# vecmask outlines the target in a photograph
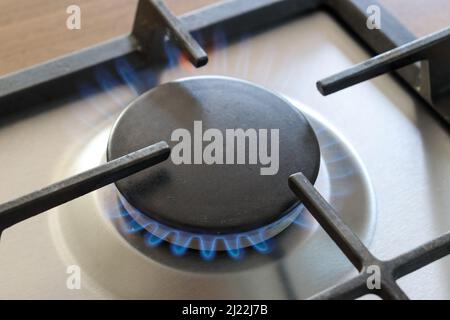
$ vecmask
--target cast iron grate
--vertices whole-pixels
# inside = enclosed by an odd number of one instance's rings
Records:
[[[401,300],[409,299],[396,282],[396,280],[450,254],[450,232],[397,257],[387,261],[383,261],[376,258],[346,224],[342,220],[331,206],[320,194],[302,173],[296,173],[289,178],[289,186],[322,227],[338,246],[359,272],[357,276],[348,281],[331,288],[313,297],[313,299],[354,299],[369,294],[375,294],[384,299],[395,299]],[[374,267],[378,267],[381,278],[381,285],[379,289],[370,289],[368,285],[368,278],[372,274],[365,272],[367,268]]]
[[[448,105],[450,101],[450,71],[447,57],[450,49],[450,27],[417,40],[375,0],[232,0],[176,18],[160,0],[140,0],[134,28],[131,34],[104,43],[0,78],[0,112],[16,111],[27,96],[33,97],[32,93],[53,89],[59,79],[72,75],[105,62],[136,52],[141,52],[154,62],[163,57],[162,45],[169,35],[196,67],[207,63],[207,55],[191,35],[198,34],[204,39],[208,39],[218,27],[228,36],[233,36],[250,30],[269,26],[277,22],[308,11],[326,9],[348,26],[375,52],[384,53],[345,71],[318,82],[318,89],[324,94],[332,93],[387,72],[394,71],[423,98],[448,124],[450,117]],[[385,299],[408,299],[396,280],[450,254],[450,232],[388,261],[381,261],[372,254],[305,177],[300,172],[289,177],[290,187],[360,273],[354,278],[318,294],[312,299],[354,299],[370,293]],[[17,223],[165,160],[170,151],[166,143],[162,142],[129,154],[100,166],[4,204],[0,205],[0,234],[7,228]],[[387,23],[383,29],[370,31],[366,28],[367,6],[378,4]],[[376,292],[367,286],[368,274],[364,270],[374,266],[380,269],[381,287]]]

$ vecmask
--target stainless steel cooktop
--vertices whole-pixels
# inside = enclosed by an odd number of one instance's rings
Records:
[[[322,154],[321,170],[316,186],[376,256],[388,260],[450,230],[449,199],[450,177],[450,139],[448,131],[424,105],[388,74],[324,98],[315,88],[316,81],[368,58],[366,51],[325,12],[310,14],[259,33],[246,35],[231,44],[218,32],[215,47],[209,53],[210,63],[199,70],[183,62],[161,71],[148,69],[135,74],[147,86],[187,77],[218,75],[247,80],[272,90],[288,99],[308,117],[318,136]],[[161,248],[146,248],[134,234],[125,232],[111,216],[111,185],[24,222],[4,232],[0,246],[0,298],[158,298],[295,299],[306,298],[350,277],[355,273],[349,262],[311,217],[287,230],[290,234],[280,240],[280,255],[239,261],[200,261],[196,258],[167,256]],[[124,57],[114,71],[99,67],[95,72],[95,85],[81,81],[73,91],[73,98],[51,100],[43,112],[29,112],[0,120],[0,203],[105,162],[106,144],[110,128],[121,111],[138,95],[133,76],[133,67]],[[450,261],[448,257],[399,280],[399,284],[412,299],[450,298]],[[80,266],[82,281],[80,290],[67,289],[67,266]],[[351,174],[336,175],[334,161],[342,161]]]

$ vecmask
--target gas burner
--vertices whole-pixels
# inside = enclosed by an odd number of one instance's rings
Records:
[[[107,159],[112,160],[161,140],[171,141],[177,130],[183,130],[193,137],[193,159],[188,155],[186,163],[181,165],[172,159],[148,170],[142,171],[115,183],[120,195],[121,203],[134,219],[156,237],[164,239],[183,248],[195,248],[203,251],[234,250],[261,243],[284,230],[301,213],[301,207],[285,181],[294,172],[302,172],[314,183],[320,169],[320,152],[316,135],[303,114],[286,100],[267,90],[245,81],[222,77],[194,77],[160,85],[132,102],[122,113],[113,127],[108,144]],[[204,142],[207,132],[224,133],[222,141],[213,140],[223,156],[213,164],[202,161],[203,147],[214,142]],[[276,170],[264,175],[264,164],[257,165],[257,160],[251,163],[252,151],[262,157],[262,142],[267,155],[276,153]],[[234,136],[229,136],[229,130],[237,130],[249,135],[244,139],[245,154],[240,158],[230,146],[242,147]],[[261,131],[274,138],[273,129],[277,134],[275,144],[262,141]],[[172,143],[172,157],[177,151],[176,141]],[[255,142],[250,135],[251,130],[259,140]],[[250,151],[253,141],[255,149]],[[189,153],[192,144],[189,140]]]
[[[176,17],[162,0],[139,0],[132,29],[125,35],[0,77],[1,149],[3,200],[21,194],[25,195],[0,204],[1,268],[2,297],[11,298],[235,299],[303,299],[322,291],[315,299],[361,298],[368,293],[386,299],[422,298],[448,298],[448,262],[441,259],[450,254],[449,208],[450,140],[446,124],[450,124],[450,62],[450,27],[441,5],[426,5],[431,17],[443,23],[412,23],[392,1],[260,0],[226,0]],[[281,142],[280,150],[267,141],[262,150],[281,156],[276,162],[266,153],[252,153],[260,141],[242,152],[227,158],[226,130],[240,128],[268,134]],[[174,79],[203,74],[218,74],[248,79],[313,105],[320,116],[295,100],[287,100],[245,81],[215,77],[186,79],[151,88]],[[374,193],[365,166],[373,174],[378,206],[376,242],[369,246],[375,222]],[[412,91],[396,84],[390,76],[365,82],[386,73],[395,73]],[[190,148],[167,144],[176,130],[175,138],[193,142]],[[378,55],[370,59],[356,38]],[[121,111],[136,97],[112,129],[111,125]],[[343,91],[326,99],[314,89],[314,82],[322,95]],[[70,290],[69,282],[82,284],[80,290]],[[362,155],[362,162],[340,131]],[[52,177],[50,173],[56,165],[61,170]],[[16,284],[27,283],[26,291]],[[332,69],[342,71],[330,76]],[[27,193],[32,186],[40,189]],[[324,118],[334,123],[337,131]]]
[[[284,289],[275,290],[261,279],[273,279],[278,283],[289,283],[294,297],[302,299],[320,290],[323,284],[313,280],[319,278],[331,285],[340,280],[350,271],[347,265],[342,263],[342,255],[315,221],[306,209],[282,232],[268,240],[269,250],[263,252],[256,247],[241,249],[241,256],[234,260],[229,251],[216,251],[213,259],[200,249],[174,250],[175,244],[153,238],[155,242],[148,241],[154,235],[134,220],[128,211],[123,211],[118,200],[119,193],[115,185],[110,185],[60,207],[57,215],[50,215],[50,225],[56,246],[63,260],[69,265],[75,264],[80,266],[86,276],[93,280],[96,289],[116,296],[132,298],[151,297],[163,299],[177,293],[177,297],[189,296],[193,298],[206,299],[223,298],[222,291],[225,286],[230,296],[245,298],[248,291],[261,293],[262,297],[276,299],[285,297]],[[330,204],[344,214],[343,218],[365,243],[369,243],[372,236],[376,212],[374,195],[367,172],[359,158],[346,140],[324,119],[307,107],[290,99],[289,103],[306,116],[316,135],[320,146],[320,166],[315,186]],[[74,166],[57,174],[67,176],[105,162],[105,150],[110,134],[110,127],[106,122],[104,128],[80,150],[74,150],[76,156],[69,154]],[[195,284],[208,283],[209,291],[193,290],[193,273],[195,273]],[[164,287],[173,278],[177,278],[176,287]],[[123,294],[123,279],[127,281],[127,295]],[[308,276],[298,277],[299,270]],[[148,215],[141,214],[142,218],[149,219]],[[109,270],[105,277],[105,267]]]

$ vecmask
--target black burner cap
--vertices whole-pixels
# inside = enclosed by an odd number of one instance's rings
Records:
[[[217,129],[223,134],[224,162],[225,158],[226,129],[263,129],[267,129],[269,157],[271,141],[271,129],[279,129],[279,171],[273,175],[261,175],[261,169],[270,165],[261,164],[259,157],[256,164],[249,164],[249,151],[247,139],[245,164],[207,164],[201,159],[202,164],[174,164],[171,158],[158,165],[116,182],[117,189],[129,203],[144,214],[165,225],[176,229],[205,234],[224,234],[245,232],[265,226],[283,217],[298,203],[288,186],[288,177],[299,170],[314,183],[317,177],[320,163],[320,150],[315,134],[305,117],[288,102],[275,94],[245,81],[221,77],[195,77],[161,85],[140,96],[128,106],[118,119],[112,130],[108,145],[107,158],[111,160],[162,140],[167,141],[172,148],[179,143],[170,139],[175,129],[186,128],[194,139],[194,121],[202,121],[202,133],[211,128]],[[202,151],[211,142],[203,142]]]

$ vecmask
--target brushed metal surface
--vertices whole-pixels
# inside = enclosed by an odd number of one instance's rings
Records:
[[[326,13],[316,13],[258,34],[244,37],[241,41],[210,53],[210,65],[195,71],[184,63],[165,71],[158,78],[158,83],[193,75],[215,74],[242,78],[269,88],[302,103],[324,118],[345,138],[360,157],[372,182],[377,206],[377,216],[374,235],[369,247],[379,258],[390,258],[442,234],[450,228],[450,197],[450,140],[449,134],[421,102],[414,98],[390,76],[383,76],[328,97],[322,97],[315,89],[315,81],[369,58],[368,54],[335,22]],[[95,214],[91,215],[92,223],[86,225],[83,217],[89,216],[90,196],[73,203],[65,205],[44,215],[28,220],[5,232],[0,243],[0,298],[105,298],[133,296],[138,290],[131,285],[123,285],[129,280],[127,275],[114,279],[114,270],[119,270],[128,261],[142,258],[142,254],[119,237],[115,229]],[[93,153],[100,152],[91,139],[112,124],[118,114],[136,95],[125,83],[109,91],[99,92],[82,100],[74,99],[50,102],[56,106],[48,111],[0,121],[0,176],[0,201],[5,201],[63,178],[69,171],[92,166],[91,159],[78,159],[79,151],[88,146],[94,148]],[[450,262],[447,258],[400,280],[399,285],[413,298],[450,298]],[[343,279],[345,273],[334,274],[336,268],[327,265],[335,263],[344,269],[352,270],[349,264],[334,246],[336,257],[321,261],[323,268],[319,274],[310,269],[298,270],[296,265],[288,266],[304,281],[308,280],[312,288],[319,289]],[[164,277],[156,273],[147,281],[168,297],[181,297],[185,291],[183,277],[186,272],[158,263],[154,263],[168,272]],[[264,267],[253,269],[252,283],[264,282],[264,289],[257,293],[252,285],[242,288],[242,296],[258,298],[288,292],[284,297],[299,297],[282,287],[283,281],[279,278],[265,278]],[[224,295],[236,290],[224,281],[220,292],[211,283],[213,275],[205,275],[202,281],[196,273],[189,272],[189,284],[200,280],[189,293],[197,296]],[[98,273],[82,272],[82,286],[80,290],[67,290],[67,265],[74,262],[92,264],[98,263]],[[88,242],[91,250],[83,250],[83,243],[69,249],[67,237],[77,239],[75,230],[93,231],[98,242]],[[63,230],[73,230],[72,234],[62,235],[54,225],[67,212],[80,216],[79,225],[66,225]],[[146,269],[142,264],[136,264],[132,277]],[[331,246],[331,241],[323,233],[323,246]],[[115,245],[123,246],[123,255],[113,250]],[[85,253],[81,262],[75,250]],[[104,248],[98,244],[104,243],[103,239],[111,239]],[[98,283],[108,283],[114,287],[106,288]],[[103,222],[106,228],[94,228]],[[244,272],[239,279],[248,279]],[[308,257],[315,259],[312,251]]]
[[[196,249],[181,256],[172,254],[169,244],[163,244],[157,247],[145,245],[145,237],[124,222],[117,197],[117,190],[113,185],[62,207],[57,215],[52,216],[50,226],[55,238],[55,245],[66,257],[66,265],[78,265],[91,280],[90,284],[114,298],[197,299],[305,299],[351,274],[352,268],[348,266],[344,257],[308,213],[304,212],[285,230],[273,239],[272,250],[265,254],[247,248],[241,258],[234,260],[225,253],[219,254],[212,260],[204,261]],[[294,103],[308,118],[318,137],[322,155],[321,168],[315,185],[332,205],[344,212],[343,218],[361,238],[368,245],[373,235],[376,213],[374,194],[367,174],[358,157],[347,143],[322,119],[305,106]],[[74,160],[72,170],[78,171],[88,164],[103,162],[109,127],[103,132],[92,139],[92,143],[87,145]]]

